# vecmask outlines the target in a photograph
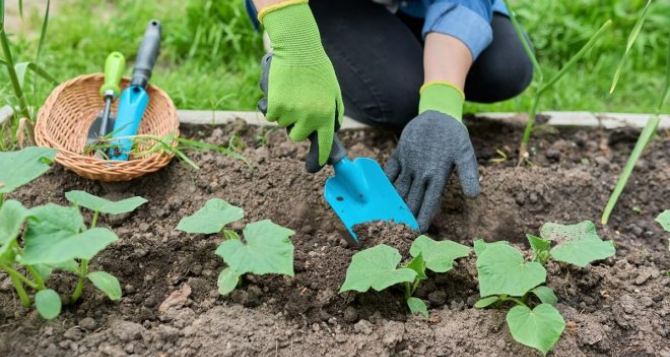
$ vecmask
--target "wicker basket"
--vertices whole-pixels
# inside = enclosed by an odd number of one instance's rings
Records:
[[[131,157],[129,161],[106,161],[84,153],[89,127],[102,110],[103,104],[99,91],[104,79],[103,74],[91,74],[77,77],[60,85],[52,92],[39,112],[35,132],[35,137],[38,145],[58,149],[56,161],[81,176],[89,179],[107,182],[118,181],[128,181],[158,170],[169,163],[173,155],[164,151],[141,157]],[[174,104],[165,92],[154,86],[148,86],[150,100],[139,129],[139,134],[161,137],[172,134],[176,137],[179,133],[179,122]],[[129,81],[125,78],[122,82],[122,87],[127,86]],[[116,101],[113,107],[113,113],[116,113]],[[143,144],[146,150],[151,144]],[[140,152],[144,149],[140,146]]]

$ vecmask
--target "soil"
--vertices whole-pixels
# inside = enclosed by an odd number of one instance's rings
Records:
[[[78,177],[59,167],[10,196],[32,206],[52,202],[65,204],[64,192],[78,188],[109,197],[141,195],[150,201],[133,214],[122,217],[102,217],[101,224],[112,227],[121,239],[93,260],[92,269],[104,269],[120,278],[125,295],[119,303],[110,302],[89,285],[79,305],[65,307],[59,319],[47,323],[34,310],[22,310],[7,278],[0,274],[0,356],[123,356],[376,355],[426,355],[531,356],[539,353],[515,343],[506,328],[504,311],[473,309],[478,294],[474,257],[459,260],[452,271],[426,280],[416,293],[430,305],[430,318],[407,315],[400,289],[362,294],[338,293],[349,261],[358,248],[348,245],[343,228],[321,197],[324,180],[331,172],[328,168],[316,175],[306,174],[302,166],[307,146],[290,143],[282,131],[248,126],[238,122],[222,127],[183,127],[184,135],[218,144],[236,143],[253,167],[226,155],[204,152],[189,154],[202,169],[195,171],[176,161],[164,169],[127,185],[105,186]],[[454,179],[444,195],[443,209],[428,233],[433,239],[448,239],[470,245],[473,239],[508,240],[526,250],[525,233],[535,233],[544,222],[574,223],[589,219],[596,223],[639,132],[629,129],[607,130],[599,129],[545,128],[532,139],[531,164],[516,168],[515,148],[522,129],[490,120],[469,118],[468,124],[480,164],[482,195],[477,199],[465,199]],[[602,237],[616,241],[617,256],[582,269],[550,263],[548,284],[559,296],[558,306],[568,325],[553,354],[557,356],[670,356],[670,255],[667,235],[652,219],[670,204],[670,136],[662,132],[641,160],[607,227],[598,227]],[[222,237],[186,234],[175,230],[178,221],[215,196],[245,208],[245,218],[232,227],[239,230],[247,223],[266,218],[295,230],[295,277],[246,276],[239,288],[226,298],[217,294],[216,277],[223,264],[213,253]],[[371,156],[383,162],[395,145],[397,134],[378,130],[359,130],[340,133],[352,156]],[[377,223],[357,228],[365,247],[384,242],[406,252],[416,234],[401,226]],[[50,283],[65,294],[76,282],[69,276],[57,274]]]

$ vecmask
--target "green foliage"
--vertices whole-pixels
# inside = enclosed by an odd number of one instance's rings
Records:
[[[243,218],[244,214],[241,208],[234,206],[223,200],[218,198],[207,200],[206,204],[192,215],[182,218],[176,229],[189,233],[208,234],[220,233],[226,225],[239,220]]]
[[[484,308],[494,306],[500,306],[504,303],[511,302],[516,305],[507,314],[507,322],[512,336],[517,342],[536,349],[545,354],[551,349],[558,340],[564,329],[565,323],[559,312],[552,305],[557,303],[557,298],[552,289],[543,285],[546,281],[546,269],[538,262],[525,262],[520,251],[503,241],[488,244],[478,239],[475,243],[475,251],[477,255],[477,267],[481,299],[475,303],[475,308]],[[542,302],[533,309],[529,298],[531,294],[537,297]]]
[[[407,304],[409,308],[411,313],[421,315],[425,317],[429,316],[427,307],[426,303],[422,300],[418,298],[414,297],[411,297],[407,299]]]
[[[666,210],[657,216],[656,220],[666,232],[670,232],[670,210]]]
[[[528,236],[531,247],[535,255],[536,259],[542,263],[546,263],[550,257],[557,261],[572,264],[580,267],[584,267],[589,264],[595,261],[605,259],[615,254],[614,241],[604,241],[598,236],[595,225],[589,221],[585,221],[572,225],[564,225],[553,223],[546,223],[541,228],[541,237]],[[552,241],[557,243],[554,247],[550,249]]]
[[[396,249],[384,244],[381,244],[374,247],[366,249],[355,254],[347,270],[345,281],[340,289],[340,292],[351,291],[365,292],[372,288],[377,291],[381,291],[393,285],[404,282],[413,282],[418,275],[414,270],[407,268],[397,268],[402,259],[401,254]]]
[[[85,208],[95,212],[114,215],[131,212],[148,201],[141,197],[132,197],[117,201],[111,201],[88,193],[84,191],[75,190],[64,193],[68,201],[77,206]]]
[[[57,292],[51,289],[45,289],[36,293],[35,298],[35,303],[38,313],[45,319],[50,320],[56,318],[60,314],[62,305],[60,297]]]
[[[539,262],[524,262],[523,255],[515,248],[507,244],[497,244],[493,245],[487,244],[487,247],[481,253],[477,253],[477,260],[476,264],[478,273],[480,296],[485,297],[493,295],[501,295],[522,296],[535,287],[545,282],[546,278],[546,270]]]
[[[545,304],[555,305],[558,301],[558,299],[554,292],[551,288],[544,286],[539,286],[529,291],[537,296],[540,301]]]
[[[289,238],[296,232],[275,224],[269,220],[264,220],[248,224],[243,231],[243,237],[244,241],[236,239],[226,240],[220,244],[215,253],[221,257],[232,270],[239,274],[252,273],[258,275],[271,274],[281,274],[294,277],[293,263],[294,247]]]
[[[366,249],[355,254],[347,270],[345,281],[340,289],[340,292],[350,291],[365,292],[371,289],[380,291],[400,283],[404,283],[405,297],[406,303],[411,313],[428,316],[427,306],[425,302],[413,296],[421,281],[428,279],[427,269],[437,273],[445,273],[452,269],[456,259],[468,256],[471,250],[470,248],[451,241],[435,241],[428,237],[422,235],[415,240],[410,248],[411,259],[402,266],[398,267],[402,259],[400,252],[395,248],[382,244]]]
[[[56,151],[50,148],[34,147],[28,147],[19,151],[4,152],[0,152],[0,195],[14,191],[15,189],[32,181],[48,171],[56,155]],[[0,204],[2,203],[2,199],[0,199]]]
[[[88,273],[87,278],[92,282],[94,286],[107,295],[108,298],[113,301],[117,301],[121,299],[122,293],[120,284],[117,278],[110,274],[106,272],[102,271],[97,271]]]
[[[507,314],[506,319],[510,332],[515,340],[523,344],[534,348],[540,351],[544,354],[551,350],[560,337],[565,328],[565,322],[557,309],[549,304],[541,304],[532,309],[524,305],[519,305],[512,308]]]
[[[193,215],[183,218],[179,223],[177,229],[191,233],[213,234],[221,232],[225,240],[220,244],[214,253],[222,258],[227,265],[219,274],[217,281],[219,293],[225,296],[235,289],[243,275],[249,273],[258,275],[271,274],[279,274],[294,277],[293,263],[294,259],[294,247],[289,238],[296,232],[273,223],[269,220],[264,220],[248,224],[243,230],[243,236],[230,229],[225,229],[226,225],[238,220],[245,216],[242,208],[234,206],[223,200],[216,198],[210,200]]]
[[[446,273],[452,269],[456,259],[468,256],[471,250],[470,248],[448,240],[440,241],[435,241],[424,235],[417,237],[413,243],[410,250],[410,254],[414,257],[421,255],[426,263],[426,268],[437,273]]]
[[[61,308],[60,296],[46,286],[46,282],[55,270],[76,274],[79,278],[69,302],[75,303],[83,293],[85,279],[90,280],[93,285],[115,301],[121,299],[121,288],[117,278],[103,271],[88,273],[88,261],[119,238],[111,231],[101,228],[95,228],[95,218],[99,212],[95,211],[93,220],[90,227],[85,227],[83,217],[77,207],[65,207],[51,203],[27,209],[19,201],[11,200],[0,204],[0,269],[7,273],[23,306],[27,308],[32,304],[27,288],[35,291],[35,305],[40,315],[47,319],[53,319],[59,315]],[[73,191],[69,198],[91,208],[112,212],[126,211],[137,206],[138,202],[116,205],[105,202],[98,198],[80,191]],[[37,167],[38,173],[33,172],[23,175],[31,180],[45,171],[43,167]],[[23,268],[30,276],[23,275],[18,268]],[[16,181],[15,187],[24,183]]]

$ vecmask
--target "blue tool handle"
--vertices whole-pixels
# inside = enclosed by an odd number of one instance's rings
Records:
[[[113,132],[113,137],[110,150],[110,158],[113,160],[127,161],[130,155],[134,141],[130,137],[137,135],[143,114],[149,102],[149,97],[144,88],[137,86],[132,86],[125,89],[120,96],[118,110]]]
[[[146,88],[152,73],[155,63],[160,51],[161,26],[158,20],[151,20],[147,26],[145,32],[144,37],[138,51],[132,76],[130,85]]]

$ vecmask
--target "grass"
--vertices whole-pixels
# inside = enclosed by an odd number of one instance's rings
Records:
[[[39,61],[56,78],[62,81],[80,74],[100,71],[109,52],[119,50],[132,61],[147,22],[153,18],[161,19],[164,30],[162,51],[152,82],[166,90],[181,109],[253,110],[260,95],[257,85],[260,68],[258,63],[263,53],[260,35],[253,31],[244,11],[241,0],[163,0],[159,2],[147,1],[61,0],[50,20],[48,33]],[[667,20],[670,16],[670,3],[666,1],[655,2],[629,59],[625,62],[616,92],[610,96],[608,92],[615,71],[625,48],[626,39],[646,1],[593,0],[571,1],[531,0],[512,0],[520,21],[531,37],[539,60],[549,78],[579,49],[606,19],[612,18],[613,25],[590,52],[543,99],[543,110],[572,110],[650,112],[654,111],[663,79],[666,49],[670,46],[670,33],[667,29]],[[40,14],[27,12],[23,19],[33,31],[11,35],[14,50],[17,58],[34,58],[38,47],[37,40],[41,23]],[[466,111],[525,111],[530,103],[532,91],[510,101],[489,105],[468,104]],[[38,108],[52,88],[50,84],[38,80],[28,104]],[[5,72],[0,72],[0,105],[12,103]],[[670,104],[665,104],[663,112],[670,112]]]

